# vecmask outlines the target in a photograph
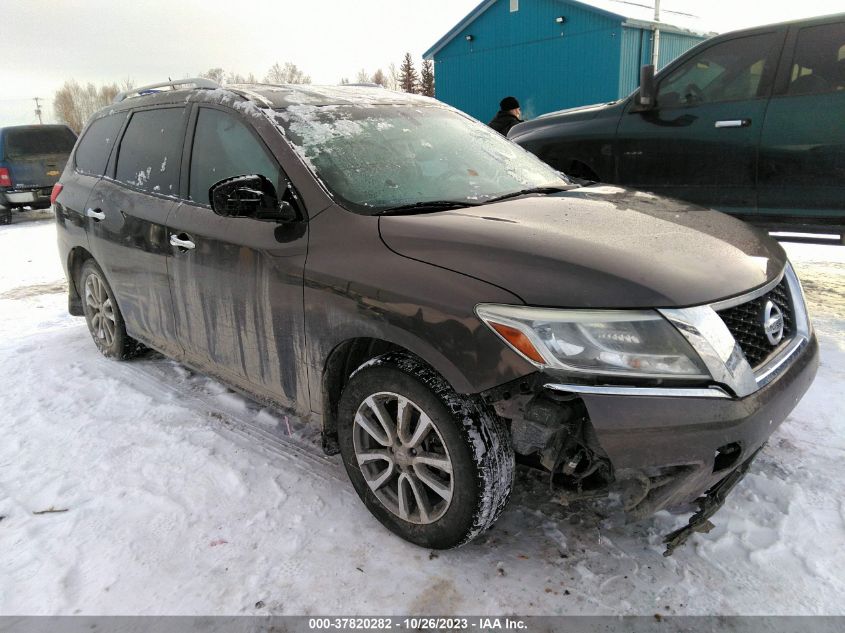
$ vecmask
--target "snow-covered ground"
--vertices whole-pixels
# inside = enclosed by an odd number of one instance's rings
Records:
[[[845,614],[845,389],[845,246],[787,245],[804,283],[823,350],[818,380],[714,519],[717,527],[708,535],[697,535],[671,558],[663,558],[660,537],[684,521],[665,513],[639,524],[624,524],[600,505],[564,508],[547,499],[546,484],[522,472],[511,504],[493,531],[461,550],[435,553],[405,543],[384,530],[359,502],[337,458],[324,457],[311,429],[231,393],[227,388],[155,354],[129,363],[110,362],[98,355],[82,319],[68,316],[52,221],[22,223],[17,223],[0,230],[0,614],[482,614]]]

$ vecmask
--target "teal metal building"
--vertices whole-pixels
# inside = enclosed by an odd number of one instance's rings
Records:
[[[485,0],[426,52],[424,58],[434,60],[437,98],[483,121],[493,118],[502,98],[511,94],[521,102],[524,119],[575,106],[612,101],[629,94],[638,86],[640,66],[651,63],[653,28],[653,7],[620,0]],[[659,68],[711,35],[702,32],[693,16],[663,10],[660,23]]]

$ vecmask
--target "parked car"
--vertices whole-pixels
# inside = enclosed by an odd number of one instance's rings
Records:
[[[709,39],[678,58],[653,78],[646,69],[644,86],[627,98],[616,102],[561,111],[516,126],[509,137],[559,170],[578,177],[633,187],[718,209],[766,228],[839,234],[845,241],[845,13],[734,32]]]
[[[25,207],[36,208],[50,207],[50,194],[53,186],[58,180],[76,140],[76,136],[70,128],[64,125],[30,125],[0,128],[0,223],[10,224],[13,210]]]
[[[670,544],[674,545],[704,522],[810,385],[817,367],[817,347],[797,277],[781,247],[763,232],[717,212],[614,187],[580,187],[482,124],[432,99],[366,87],[231,86],[221,90],[205,80],[190,80],[190,87],[122,98],[89,121],[53,194],[60,254],[69,281],[69,312],[85,317],[97,348],[109,358],[127,359],[148,346],[251,395],[320,425],[326,452],[340,452],[353,486],[374,516],[397,535],[425,547],[444,548],[465,543],[493,524],[509,499],[516,459],[545,473],[568,498],[618,492],[634,517],[699,502],[704,510]]]

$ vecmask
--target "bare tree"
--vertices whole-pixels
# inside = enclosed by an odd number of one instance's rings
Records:
[[[371,79],[370,79],[372,83],[385,87],[387,82],[387,78],[382,70],[380,68],[372,75]]]
[[[350,81],[347,77],[343,77],[340,81],[340,85],[347,85],[351,82]]]
[[[435,96],[435,88],[434,67],[431,60],[423,60],[421,71],[420,84],[420,93],[431,98]]]
[[[286,61],[282,67],[277,61],[269,70],[264,79],[265,83],[278,84],[311,84],[311,77],[307,75],[294,64]]]
[[[228,72],[225,76],[225,84],[252,84],[259,83],[257,79],[253,73],[249,73],[249,74],[245,76],[235,72]]]
[[[399,81],[401,90],[408,93],[414,93],[418,92],[418,84],[419,80],[417,72],[414,66],[412,58],[410,53],[406,53],[400,68]]]
[[[67,125],[78,134],[93,113],[111,103],[120,90],[117,84],[106,84],[98,88],[92,83],[82,86],[74,80],[69,80],[54,94],[53,107],[56,119]]]
[[[362,68],[358,72],[356,76],[355,83],[369,83],[371,79],[370,75],[366,70]]]
[[[212,68],[205,72],[200,74],[200,77],[208,79],[214,81],[219,84],[223,85],[226,75],[224,69],[220,67]]]
[[[388,72],[387,74],[385,88],[396,91],[400,90],[400,83],[399,79],[400,75],[398,70],[395,64],[391,62],[388,68]]]

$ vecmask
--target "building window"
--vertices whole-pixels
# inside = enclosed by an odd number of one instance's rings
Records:
[[[519,0],[510,0],[510,12],[517,12],[519,9]]]

